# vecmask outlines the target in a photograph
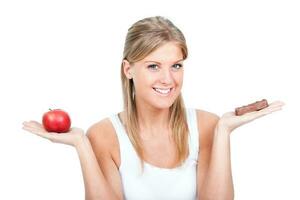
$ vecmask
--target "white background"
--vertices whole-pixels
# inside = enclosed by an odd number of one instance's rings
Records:
[[[146,1],[110,1],[103,3],[99,1],[69,1],[65,0],[39,1],[28,0],[26,1],[6,0],[0,2],[0,123],[1,127],[0,150],[0,199],[63,200],[69,199],[76,200],[84,199],[84,187],[78,158],[76,152],[72,147],[53,143],[22,130],[22,121],[32,119],[41,121],[42,114],[50,108],[61,108],[67,110],[71,116],[73,125],[87,130],[90,125],[122,109],[121,85],[119,72],[126,33],[128,28],[136,21],[145,17],[159,15],[167,17],[182,30],[186,37],[189,49],[189,57],[185,64],[185,77],[183,91],[186,106],[206,110],[220,115],[242,105],[266,98],[270,101],[281,100],[287,105],[281,110],[237,129],[231,135],[232,166],[236,200],[300,199],[299,129],[299,73],[295,71],[300,65],[300,8],[298,2],[289,0],[215,1],[201,1],[197,3],[185,1],[162,1],[158,0]]]

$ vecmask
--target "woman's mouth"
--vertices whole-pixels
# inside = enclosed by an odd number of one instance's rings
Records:
[[[171,92],[173,89],[174,88],[153,88],[155,92],[162,96],[168,96]]]

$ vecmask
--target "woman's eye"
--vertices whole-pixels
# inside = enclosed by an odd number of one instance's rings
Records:
[[[148,66],[149,69],[154,70],[158,69],[158,66],[154,64],[152,64]]]
[[[172,66],[176,69],[180,69],[182,66],[182,64],[175,64]]]

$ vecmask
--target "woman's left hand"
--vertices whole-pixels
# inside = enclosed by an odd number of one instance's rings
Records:
[[[236,116],[235,113],[236,112],[228,112],[223,115],[220,119],[218,123],[218,127],[221,127],[228,131],[229,133],[231,132],[238,127],[242,125],[252,121],[261,117],[269,114],[273,112],[281,110],[283,105],[285,104],[281,101],[276,101],[274,102],[273,102],[267,107],[261,110],[257,111],[250,112],[240,116]]]

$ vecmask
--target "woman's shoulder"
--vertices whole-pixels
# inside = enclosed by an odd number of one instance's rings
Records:
[[[104,147],[106,147],[110,149],[115,146],[117,140],[114,128],[111,122],[109,117],[106,117],[96,122],[89,127],[86,133],[86,134],[90,141],[98,144]]]
[[[205,110],[201,109],[194,109],[196,110],[198,122],[205,122],[205,124],[209,123],[210,122],[215,122],[216,120],[218,121],[220,117],[217,114],[210,111]]]
[[[211,146],[214,135],[214,130],[220,118],[217,114],[206,110],[200,109],[196,109],[197,115],[197,119],[199,135],[199,142],[201,143],[200,147],[205,147],[203,148],[209,147]]]
[[[114,115],[110,115],[112,116],[106,117],[96,122],[89,127],[87,133],[90,134],[95,134],[99,135],[106,136],[114,135],[115,129],[114,131],[114,127],[111,121],[111,117]],[[121,120],[122,124],[123,123],[123,119],[124,111],[123,111],[119,113],[114,114]]]
[[[86,134],[90,141],[94,152],[97,157],[99,156],[108,155],[115,163],[117,167],[120,165],[119,146],[119,142],[112,123],[111,122],[109,117],[106,117],[97,122],[96,122],[89,127],[87,132]]]
[[[87,131],[87,135],[93,135],[97,134],[98,135],[100,134],[109,135],[106,133],[110,132],[111,128],[110,120],[107,116],[106,118],[104,118],[96,122],[89,127]]]

